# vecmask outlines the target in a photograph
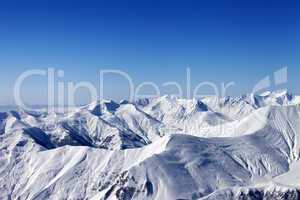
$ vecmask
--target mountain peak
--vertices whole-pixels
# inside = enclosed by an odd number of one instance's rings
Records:
[[[100,100],[93,102],[83,108],[86,109],[90,111],[93,114],[97,116],[99,116],[103,114],[104,112],[113,113],[118,109],[120,105],[112,100]]]

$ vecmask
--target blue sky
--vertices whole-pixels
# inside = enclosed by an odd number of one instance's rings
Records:
[[[286,86],[293,92],[300,94],[300,90],[298,77],[300,73],[300,5],[299,1],[254,0],[248,1],[232,1],[228,0],[220,1],[167,1],[114,1],[55,1],[16,1],[0,1],[0,70],[1,78],[0,89],[1,93],[0,104],[14,104],[13,91],[14,82],[21,73],[29,69],[45,69],[49,67],[64,70],[65,74],[64,81],[91,81],[97,85],[98,71],[102,69],[119,69],[128,73],[133,79],[136,84],[146,81],[152,81],[158,84],[168,81],[178,81],[181,85],[185,83],[186,68],[190,66],[192,73],[192,86],[202,81],[211,81],[215,83],[234,81],[236,85],[231,89],[230,94],[236,95],[250,91],[258,80],[284,66],[288,66],[288,82]],[[27,102],[34,104],[45,103],[46,89],[46,83],[45,78],[36,77],[27,80],[23,88],[23,95]],[[111,76],[106,79],[106,93],[109,98],[119,99],[126,96],[126,82],[120,78]],[[79,103],[84,103],[88,101],[86,91],[80,91],[77,98]],[[151,93],[151,88],[145,88],[144,92]]]

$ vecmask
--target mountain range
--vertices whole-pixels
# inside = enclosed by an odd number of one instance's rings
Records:
[[[211,96],[200,99],[184,99],[168,96],[140,99],[133,102],[124,101],[100,100],[84,106],[73,108],[67,112],[28,111],[21,109],[0,113],[0,199],[61,199],[128,200],[132,199],[145,200],[192,199],[190,200],[208,199],[300,199],[300,142],[300,97],[285,91],[277,91],[260,94],[249,94],[238,97],[226,97],[222,98]]]

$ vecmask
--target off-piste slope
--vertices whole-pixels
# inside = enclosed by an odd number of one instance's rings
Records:
[[[28,138],[24,142],[16,141],[7,155],[8,159],[3,161],[7,167],[3,172],[8,174],[5,180],[5,191],[10,191],[8,195],[14,199],[20,198],[29,199],[41,199],[48,198],[53,199],[98,197],[110,199],[181,199],[193,199],[203,197],[215,191],[236,186],[247,186],[284,173],[289,170],[289,165],[293,160],[294,145],[290,146],[284,135],[280,131],[269,129],[267,131],[273,130],[270,135],[263,130],[256,133],[240,137],[228,138],[202,138],[186,135],[176,135],[165,136],[153,143],[143,148],[118,151],[112,151],[87,147],[65,146],[51,150],[47,150]],[[30,151],[30,153],[18,155],[20,151]],[[18,163],[9,164],[17,159]]]

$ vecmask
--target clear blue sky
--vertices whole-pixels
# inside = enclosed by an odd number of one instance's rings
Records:
[[[231,92],[235,95],[248,92],[259,79],[284,66],[288,66],[288,86],[289,90],[299,94],[300,55],[300,1],[253,0],[195,1],[171,1],[165,0],[159,1],[143,0],[131,1],[74,1],[53,0],[47,1],[18,1],[11,0],[0,2],[0,70],[1,77],[0,88],[1,93],[0,104],[13,104],[12,90],[16,77],[27,69],[53,67],[65,71],[65,81],[91,81],[97,83],[97,72],[101,69],[107,69],[111,68],[124,70],[133,77],[135,82],[150,81],[160,84],[167,81],[176,81],[184,84],[186,67],[190,67],[192,72],[192,85],[202,81],[212,81],[216,83],[232,81],[236,83]],[[45,80],[41,78],[32,78],[25,83],[24,90],[24,98],[31,103],[43,103],[46,93]],[[108,78],[106,82],[109,97],[118,99],[125,95],[124,81],[115,77]],[[79,103],[87,101],[83,91],[78,98]]]

